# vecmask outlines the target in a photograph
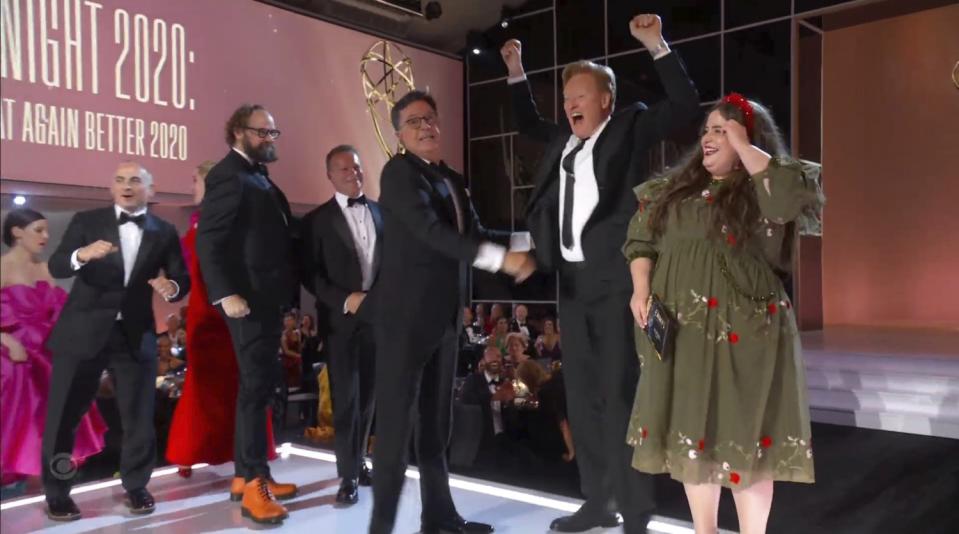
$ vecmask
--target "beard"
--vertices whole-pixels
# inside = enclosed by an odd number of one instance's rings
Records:
[[[243,150],[254,162],[261,163],[268,163],[276,161],[278,159],[275,147],[272,143],[264,143],[254,148],[247,138],[243,138],[242,142],[243,146]]]

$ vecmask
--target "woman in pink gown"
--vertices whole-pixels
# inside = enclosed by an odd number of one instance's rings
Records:
[[[45,342],[67,299],[67,293],[55,285],[45,262],[39,258],[48,240],[47,222],[43,215],[31,209],[17,209],[10,212],[3,222],[3,241],[10,249],[0,260],[0,343],[0,414],[0,471],[4,487],[38,475],[41,471],[41,445],[52,366],[51,353],[45,348]],[[91,404],[90,410],[81,420],[77,429],[73,455],[78,462],[104,449],[104,437],[107,427],[95,405]]]

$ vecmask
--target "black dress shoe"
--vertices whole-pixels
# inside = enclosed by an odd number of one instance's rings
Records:
[[[364,462],[359,473],[358,482],[360,486],[368,487],[372,485],[372,474],[370,470]]]
[[[138,515],[144,515],[152,513],[155,509],[155,502],[153,497],[146,488],[139,488],[139,489],[127,491],[125,503],[131,513]]]
[[[482,523],[468,521],[457,515],[453,518],[441,521],[423,522],[421,529],[421,534],[488,534],[494,532],[494,528],[490,525]]]
[[[336,503],[350,505],[358,503],[358,488],[356,479],[343,479],[336,496]]]
[[[648,534],[648,524],[651,519],[651,513],[645,513],[635,518],[631,518],[624,520],[623,527],[624,534]]]
[[[596,527],[611,528],[618,526],[620,523],[616,514],[606,513],[598,513],[585,510],[585,507],[581,507],[578,511],[571,515],[558,518],[553,521],[550,525],[550,530],[558,532],[583,532]]]
[[[81,513],[72,499],[69,497],[47,499],[47,506],[45,510],[46,514],[51,520],[58,521],[73,521],[81,518]]]

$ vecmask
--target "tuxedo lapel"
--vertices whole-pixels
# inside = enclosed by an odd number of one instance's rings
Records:
[[[540,174],[535,185],[534,192],[527,205],[527,214],[536,205],[549,189],[552,182],[558,181],[560,161],[564,149],[568,140],[568,136],[558,136],[548,148],[547,152],[544,156],[543,161],[552,162],[546,172]]]
[[[116,247],[117,252],[111,253],[106,256],[106,260],[113,264],[120,274],[120,280],[122,285],[124,270],[122,248],[122,244],[120,239],[118,222],[114,208],[110,207],[103,210],[102,226],[105,238]]]
[[[132,282],[144,266],[157,243],[160,239],[160,227],[155,217],[147,213],[144,223],[143,234],[132,271],[129,279]]]
[[[344,246],[352,253],[352,257],[358,270],[359,268],[359,255],[351,232],[347,221],[340,207],[334,199],[330,204],[330,213],[331,225],[337,235],[342,241]]]
[[[447,189],[444,178],[439,169],[422,161],[418,156],[409,153],[405,153],[405,157],[419,170],[424,179],[429,185],[432,192],[432,196],[443,208],[449,220],[454,226],[458,228],[456,211],[452,198],[443,195],[439,187],[438,183],[443,183],[443,188]],[[457,194],[453,191],[449,191],[450,195]]]
[[[368,208],[373,219],[376,235],[376,241],[374,247],[374,252],[373,267],[372,271],[374,280],[379,270],[380,263],[382,258],[383,234],[383,218],[378,203],[374,202],[368,202]]]

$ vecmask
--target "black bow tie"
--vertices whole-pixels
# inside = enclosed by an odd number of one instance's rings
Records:
[[[141,227],[145,224],[145,214],[140,214],[135,216],[131,216],[130,214],[122,210],[118,219],[118,225],[122,225],[128,222],[132,222],[138,226]]]
[[[491,385],[498,385],[501,383],[501,379],[499,378],[495,378],[488,380],[488,384]]]
[[[356,198],[347,198],[347,207],[352,207],[357,204],[365,206],[367,205],[367,200],[364,194]]]

